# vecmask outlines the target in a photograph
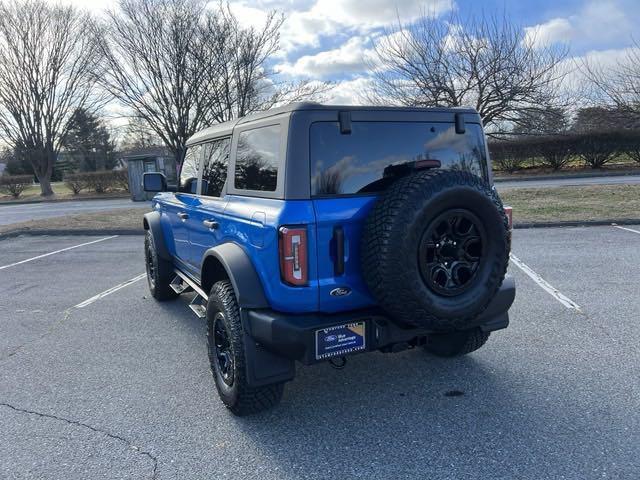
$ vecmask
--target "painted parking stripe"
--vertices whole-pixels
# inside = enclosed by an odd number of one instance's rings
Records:
[[[26,259],[21,261],[6,265],[0,266],[0,270],[6,269],[12,267],[26,263],[43,258],[59,253],[67,251],[78,248],[84,246],[93,244],[111,239],[118,237],[118,235],[114,235],[83,243],[51,252]]]
[[[510,253],[510,258],[513,264],[519,268],[537,284],[558,301],[567,308],[574,310],[578,312],[582,312],[581,307],[576,303],[567,297],[541,277],[540,275],[533,270],[516,256]]]
[[[614,227],[619,229],[631,232],[638,234],[640,234],[640,230],[637,230],[630,228],[617,225],[614,225]]]
[[[108,289],[72,307],[78,309],[83,308],[109,295],[129,286],[138,281],[146,277],[146,272],[139,275],[122,283]]]

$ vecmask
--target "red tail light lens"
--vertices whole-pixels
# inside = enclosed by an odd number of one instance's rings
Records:
[[[284,226],[279,229],[280,236],[279,244],[281,276],[283,281],[288,284],[294,286],[302,286],[307,285],[308,279],[308,269],[307,232],[305,227],[286,227]]]
[[[509,230],[511,230],[513,225],[512,211],[512,207],[508,206],[504,206],[504,210],[506,215],[508,219],[508,224]]]

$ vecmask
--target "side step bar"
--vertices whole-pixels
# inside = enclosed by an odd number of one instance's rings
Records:
[[[195,291],[196,294],[191,302],[190,301],[189,308],[200,318],[206,318],[206,303],[208,299],[208,295],[201,289],[199,285],[186,275],[177,269],[174,272],[176,276],[170,285],[173,290],[179,294],[184,292]]]

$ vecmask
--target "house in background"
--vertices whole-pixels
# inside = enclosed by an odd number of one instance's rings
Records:
[[[6,164],[4,163],[0,163],[0,176],[2,176],[2,174],[3,174],[6,167]]]
[[[133,201],[142,201],[151,199],[154,194],[149,192],[144,192],[142,184],[143,173],[148,172],[159,172],[164,174],[169,185],[175,185],[177,182],[177,172],[175,158],[166,147],[149,147],[143,148],[132,149],[122,152],[119,157],[115,169],[122,169],[126,168],[128,170],[129,190]]]

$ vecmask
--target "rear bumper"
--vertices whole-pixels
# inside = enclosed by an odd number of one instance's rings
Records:
[[[378,309],[359,310],[334,314],[310,314],[300,315],[286,314],[266,309],[258,309],[248,310],[244,309],[242,313],[245,329],[249,336],[262,347],[280,356],[307,364],[317,363],[323,360],[316,357],[316,330],[358,322],[365,322],[365,351],[381,350],[386,351],[395,351],[420,343],[420,339],[425,337],[434,331],[422,328],[404,328],[393,323],[385,313]],[[505,328],[509,325],[508,310],[515,299],[515,281],[510,277],[506,277],[502,286],[488,307],[471,326],[489,332]]]

